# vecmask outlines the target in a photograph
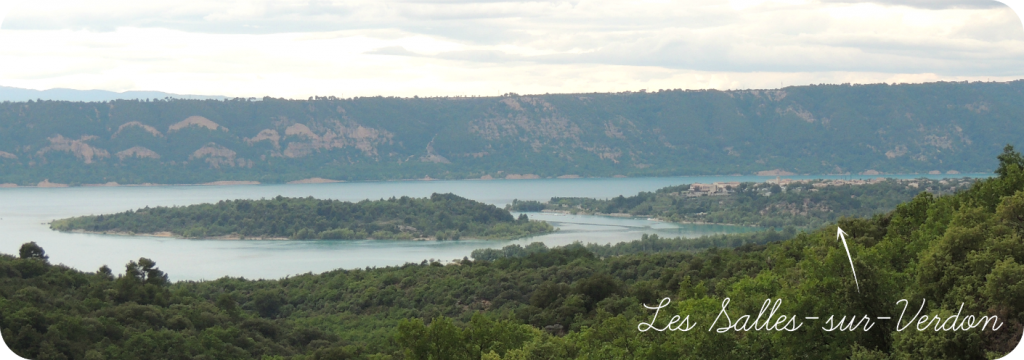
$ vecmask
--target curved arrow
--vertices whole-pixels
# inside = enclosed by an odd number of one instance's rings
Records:
[[[847,254],[855,280],[857,288],[858,293],[859,291],[859,282],[857,278],[856,274],[848,246],[844,236],[846,233],[842,229],[837,226],[838,231],[837,232],[837,240],[841,239]]]

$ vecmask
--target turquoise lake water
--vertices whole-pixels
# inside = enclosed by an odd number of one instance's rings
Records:
[[[119,274],[125,263],[143,256],[151,259],[174,280],[210,280],[226,276],[251,278],[276,278],[309,272],[318,273],[335,269],[392,266],[429,259],[446,260],[460,259],[480,248],[498,248],[512,244],[526,244],[540,241],[552,247],[577,242],[605,244],[635,240],[645,233],[674,237],[694,237],[711,234],[757,231],[757,228],[719,225],[685,225],[638,219],[580,215],[530,214],[532,219],[547,221],[561,230],[552,234],[510,241],[463,240],[459,241],[271,241],[195,240],[151,237],[61,233],[50,230],[47,223],[55,219],[84,215],[112,213],[149,206],[188,205],[230,199],[257,199],[277,196],[326,198],[350,201],[406,196],[426,197],[433,193],[450,193],[501,207],[515,199],[545,201],[554,196],[607,198],[623,195],[627,196],[672,185],[724,181],[764,181],[775,177],[742,176],[564,179],[511,180],[408,181],[285,185],[119,187],[31,188],[0,188],[0,253],[15,254],[22,243],[34,240],[45,249],[52,263],[61,263],[84,271],[92,271],[106,264]],[[876,176],[787,176],[792,179],[856,179]],[[886,175],[901,178],[943,178],[954,175]]]

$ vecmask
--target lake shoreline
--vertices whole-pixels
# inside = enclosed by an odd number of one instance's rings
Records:
[[[185,240],[243,240],[266,241],[279,241],[292,240],[287,238],[267,238],[263,237],[253,238],[243,238],[238,235],[225,235],[199,239],[197,238],[188,238],[182,237],[167,231],[152,233],[141,233],[110,231],[89,231],[78,229],[75,230],[67,231],[52,230],[63,233],[74,233],[100,235],[127,236],[153,237],[164,238],[169,238]]]
[[[566,210],[558,210],[544,209],[539,212],[533,211],[516,211],[523,214],[535,213],[557,214],[566,215],[606,216],[610,217],[632,219],[645,219],[649,221],[655,221],[674,224],[699,225],[714,225],[731,226],[748,227],[761,228],[760,226],[754,225],[747,225],[727,223],[688,221],[674,221],[663,219],[658,217],[640,216],[622,213],[592,213],[584,211],[577,211],[576,213]],[[764,229],[768,229],[766,226]]]
[[[154,233],[139,233],[108,231],[89,231],[78,229],[69,231],[51,230],[60,233],[67,233],[132,237],[151,237],[184,240],[203,240],[226,241],[401,241],[424,242],[455,242],[463,240],[482,241],[512,241],[537,236],[541,236],[557,232],[557,229],[550,232],[509,239],[478,238],[472,237],[465,237],[458,240],[439,240],[432,238],[390,239],[293,239],[282,237],[243,237],[239,235],[227,235],[199,238],[187,238],[179,236],[167,231]]]
[[[187,238],[179,236],[167,231],[154,233],[139,233],[108,231],[89,231],[77,229],[70,231],[66,231],[52,230],[63,233],[75,233],[99,235],[128,236],[154,237],[184,240],[215,240],[238,241],[306,241],[313,240],[358,241],[370,240],[391,241],[440,241],[435,239],[425,238],[401,239],[293,239],[282,237],[243,237],[239,235],[226,235],[198,238]],[[477,239],[467,238],[464,240],[492,240],[490,239]],[[457,240],[445,240],[448,241],[459,241]]]
[[[641,176],[631,177],[618,175],[607,177],[585,177],[574,175],[550,176],[546,177],[534,176],[517,176],[500,178],[483,177],[479,178],[438,179],[428,177],[420,178],[376,180],[336,180],[317,177],[277,183],[262,183],[258,181],[236,180],[224,180],[202,183],[161,184],[157,183],[123,184],[115,182],[110,182],[99,184],[72,184],[50,182],[47,178],[35,185],[21,185],[13,183],[0,183],[0,189],[9,188],[83,188],[106,187],[165,187],[188,186],[228,186],[251,185],[300,185],[323,184],[356,183],[418,182],[451,181],[496,181],[543,180],[619,179],[674,178],[712,178],[735,177],[762,177],[766,178],[779,177],[784,178],[833,177],[878,178],[893,178],[917,176],[928,178],[957,178],[968,177],[973,178],[992,177],[991,173],[967,173],[945,174],[917,173],[899,174],[815,174],[768,175],[752,174],[695,175],[653,176]]]

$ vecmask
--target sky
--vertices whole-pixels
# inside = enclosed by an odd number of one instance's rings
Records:
[[[0,86],[42,89],[151,90],[182,94],[300,98],[312,96],[492,96],[512,92],[522,94],[608,92],[668,89],[758,89],[821,83],[915,83],[937,81],[1006,81],[1024,78],[1024,27],[1016,13],[1000,2],[979,0],[884,0],[865,2],[850,0],[585,0],[556,1],[471,0],[272,0],[149,0],[0,0]]]

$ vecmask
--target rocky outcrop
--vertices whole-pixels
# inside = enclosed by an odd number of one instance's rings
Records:
[[[391,143],[394,135],[388,131],[368,127],[352,122],[344,123],[334,120],[307,125],[298,123],[288,126],[285,130],[285,139],[288,143],[283,153],[284,157],[295,158],[307,156],[316,151],[352,147],[361,151],[364,155],[374,157],[378,155],[377,148],[380,144]]]
[[[272,129],[265,129],[260,131],[257,135],[251,138],[245,138],[244,140],[250,145],[254,144],[261,141],[270,141],[275,149],[280,149],[280,142],[281,137],[277,131]]]
[[[236,152],[214,143],[210,143],[193,152],[189,158],[190,160],[204,158],[205,162],[214,168],[221,168],[222,166],[233,167],[253,167],[253,161],[240,158],[236,159]]]
[[[224,131],[228,131],[228,129],[204,117],[200,116],[191,116],[186,119],[172,125],[168,129],[168,133],[175,132],[187,127],[194,126],[204,127],[211,130],[216,130],[220,129]]]
[[[164,135],[156,129],[150,126],[141,123],[137,121],[132,121],[127,123],[120,125],[115,133],[111,137],[112,139],[117,137],[125,128],[134,127],[138,127],[151,134],[156,137],[163,137]]]
[[[422,156],[419,160],[423,162],[438,163],[450,164],[451,162],[446,158],[436,153],[433,147],[434,140],[432,139],[430,143],[426,146],[427,155]]]
[[[87,164],[91,164],[97,159],[111,157],[108,151],[90,146],[86,142],[97,138],[96,136],[86,135],[77,140],[68,139],[59,134],[49,138],[50,145],[41,149],[36,153],[39,155],[45,155],[47,152],[56,151],[68,152],[73,154],[78,158],[82,160]]]
[[[160,155],[151,150],[141,146],[136,146],[131,148],[121,151],[115,154],[119,160],[123,160],[130,157],[141,158],[159,159]]]

